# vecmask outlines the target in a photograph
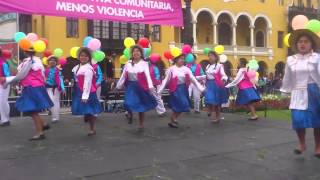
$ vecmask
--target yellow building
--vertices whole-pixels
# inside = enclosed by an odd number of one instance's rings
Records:
[[[277,65],[280,75],[282,70],[288,51],[284,46],[282,40],[289,29],[288,23],[293,16],[297,14],[305,14],[311,17],[316,17],[318,4],[316,0],[193,0],[191,5],[192,23],[193,27],[194,51],[198,56],[198,61],[204,61],[208,58],[203,54],[203,49],[207,47],[213,47],[218,44],[225,45],[225,53],[228,57],[230,67],[235,69],[240,58],[255,59],[259,61],[261,67],[261,73],[266,74],[269,72],[274,72]],[[130,36],[136,39],[144,36],[150,38],[152,43],[152,51],[161,54],[166,50],[174,46],[181,47],[183,40],[183,28],[167,26],[147,25],[102,21],[80,20],[60,17],[38,16],[36,15],[32,17],[32,30],[41,35],[49,39],[49,49],[59,48],[63,49],[67,56],[71,47],[77,46],[81,46],[83,38],[90,35],[102,40],[102,50],[106,52],[108,56],[114,58],[113,63],[115,67],[115,74],[118,78],[120,71],[120,64],[118,58],[123,49],[122,41],[125,37]],[[164,63],[168,66],[168,62],[163,58]]]

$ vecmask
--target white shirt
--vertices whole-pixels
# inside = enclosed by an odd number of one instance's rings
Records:
[[[80,75],[84,75],[84,82],[82,91],[82,99],[87,100],[89,97],[91,91],[92,81],[94,74],[94,70],[92,66],[88,63],[84,65],[79,64],[72,69],[72,71],[76,77],[75,78]],[[80,65],[80,69],[79,67]]]
[[[215,78],[214,79],[214,74],[218,73],[220,72],[222,76],[222,80],[228,81],[227,80],[228,78],[224,70],[223,64],[218,63],[216,64],[209,64],[206,68],[206,78],[209,80],[214,80]]]
[[[291,93],[290,109],[305,110],[308,108],[308,93],[307,88],[308,84],[315,83],[320,87],[320,61],[319,54],[315,53],[311,53],[304,55],[298,54],[291,56],[287,58],[287,62],[285,70],[285,73],[280,91],[288,93]]]
[[[132,61],[128,61],[125,65],[121,76],[117,84],[116,88],[118,89],[122,89],[124,85],[126,78],[125,76],[127,72],[128,74],[128,80],[131,81],[136,81],[138,80],[137,75],[139,73],[145,73],[149,89],[153,88],[153,85],[152,80],[149,71],[149,64],[146,62],[142,60],[141,60],[137,63],[132,65]]]
[[[237,86],[244,78],[244,72],[247,71],[247,68],[240,68],[238,71],[238,72],[235,78],[232,82],[227,85],[226,84],[226,88],[231,88],[229,87]]]
[[[170,82],[171,78],[177,77],[178,79],[178,84],[184,84],[186,75],[187,74],[189,75],[191,83],[193,83],[201,92],[205,90],[205,89],[197,80],[194,76],[189,68],[185,66],[178,67],[175,65],[173,66],[172,66],[166,71],[166,75],[164,80],[163,80],[161,85],[159,89],[158,88],[158,93],[161,94],[169,82]]]

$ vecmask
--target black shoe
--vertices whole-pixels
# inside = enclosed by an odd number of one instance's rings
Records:
[[[315,157],[319,159],[320,159],[320,154],[314,154]]]
[[[46,131],[50,129],[51,128],[49,124],[47,124],[43,126],[43,130]]]
[[[6,127],[11,125],[10,121],[0,124],[1,127]]]
[[[171,123],[168,123],[168,126],[171,128],[178,128],[178,123],[174,122],[176,123],[169,122]]]
[[[208,113],[207,116],[210,117],[211,117],[211,113]]]
[[[29,141],[37,141],[42,140],[46,138],[44,134],[41,134],[43,135],[35,136],[29,139]]]
[[[294,154],[298,155],[302,154],[302,151],[298,149],[294,149],[293,153],[294,151]]]
[[[195,114],[200,114],[200,111],[194,111]]]

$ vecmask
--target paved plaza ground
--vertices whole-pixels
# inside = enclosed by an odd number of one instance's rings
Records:
[[[313,140],[311,131],[308,132],[308,151],[303,155],[297,156],[292,153],[297,141],[289,121],[262,119],[258,122],[248,122],[245,116],[233,114],[224,114],[225,120],[219,124],[211,124],[205,112],[198,115],[192,113],[183,115],[180,119],[180,129],[171,129],[167,127],[168,117],[159,118],[154,112],[148,112],[145,132],[137,132],[137,118],[133,119],[136,123],[132,125],[127,124],[123,114],[102,114],[99,118],[97,125],[97,137],[86,137],[87,128],[81,118],[69,115],[63,115],[60,123],[52,125],[47,134],[47,140],[39,142],[29,142],[28,138],[33,135],[33,127],[30,117],[12,119],[12,126],[5,128],[0,128],[0,180],[70,180],[74,179],[87,180],[320,180],[320,160],[313,157]],[[49,116],[43,116],[48,122]]]

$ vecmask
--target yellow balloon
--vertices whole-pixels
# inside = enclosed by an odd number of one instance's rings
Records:
[[[128,60],[126,56],[124,55],[122,55],[122,57],[121,55],[119,59],[120,63],[121,64],[126,64]]]
[[[74,47],[70,49],[70,53],[71,57],[76,58],[77,58],[77,54],[79,49],[81,48],[79,47]]]
[[[47,62],[48,58],[47,57],[43,57],[42,60],[43,65],[47,66],[48,64],[48,60]]]
[[[170,51],[173,57],[174,55],[175,59],[177,57],[182,54],[182,53],[181,49],[180,49],[176,47],[175,47],[170,50]]]
[[[224,46],[220,45],[216,45],[218,46],[215,46],[214,50],[217,54],[221,55],[219,54],[223,54],[225,49]]]
[[[291,35],[291,33],[289,33],[284,37],[283,42],[286,47],[290,47],[289,40],[289,39]]]
[[[38,40],[34,42],[33,45],[34,50],[38,53],[41,53],[45,51],[46,47],[46,46],[45,42],[41,40]]]
[[[124,44],[126,48],[129,48],[135,45],[135,40],[133,38],[129,37],[127,37],[126,39],[125,37]]]
[[[259,77],[259,73],[257,72],[256,72],[256,77],[260,78]]]

